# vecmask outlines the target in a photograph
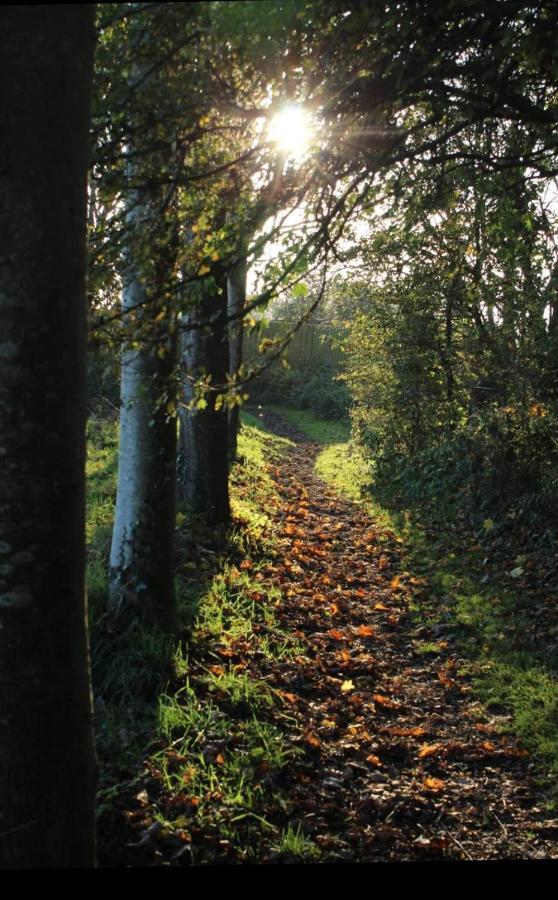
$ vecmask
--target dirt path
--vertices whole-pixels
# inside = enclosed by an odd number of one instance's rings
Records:
[[[323,861],[546,858],[558,856],[558,820],[547,814],[533,780],[534,766],[517,742],[498,731],[506,716],[488,715],[472,697],[470,682],[451,640],[416,624],[408,609],[414,585],[393,534],[382,532],[359,506],[336,496],[312,471],[318,447],[273,414],[266,414],[265,421],[274,432],[297,441],[275,473],[284,504],[280,514],[281,554],[275,572],[284,596],[281,613],[283,625],[300,636],[307,664],[285,663],[280,683],[300,728],[305,759],[293,767],[290,790],[294,813],[322,852]]]

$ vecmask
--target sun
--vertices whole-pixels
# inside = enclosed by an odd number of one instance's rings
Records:
[[[297,161],[302,161],[309,151],[309,146],[312,136],[312,132],[309,114],[299,105],[292,104],[284,107],[272,117],[269,122],[267,131],[269,140],[281,150]]]

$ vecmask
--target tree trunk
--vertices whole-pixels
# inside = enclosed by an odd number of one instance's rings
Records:
[[[245,307],[246,301],[247,264],[245,253],[247,248],[242,247],[243,256],[233,267],[229,273],[227,284],[227,295],[228,315],[230,319],[228,327],[229,337],[229,372],[232,377],[238,374],[243,361],[243,348],[244,326],[242,313]],[[228,450],[230,461],[235,460],[237,453],[237,442],[240,425],[240,405],[236,403],[228,409]],[[241,388],[234,393],[243,393]]]
[[[182,348],[183,400],[180,411],[180,494],[192,513],[201,515],[209,526],[225,525],[230,520],[230,509],[228,485],[228,430],[226,405],[217,403],[218,391],[209,389],[202,399],[203,408],[186,408],[194,398],[196,380],[209,379],[209,386],[225,385],[228,368],[228,346],[226,322],[227,303],[226,282],[223,277],[208,280],[213,288],[201,285],[202,297],[190,316],[184,319],[185,329]],[[188,328],[188,324],[210,321],[212,326]]]
[[[94,5],[3,8],[0,12],[0,374],[0,453],[2,457],[2,502],[0,508],[0,864],[7,868],[94,866],[96,765],[93,744],[85,592],[85,507],[86,195],[94,39]]]
[[[124,310],[136,307],[137,333],[135,343],[124,347],[121,363],[121,404],[117,499],[110,559],[109,608],[114,616],[123,620],[138,619],[149,627],[157,627],[168,633],[176,633],[178,629],[174,589],[174,538],[176,511],[176,473],[177,425],[175,416],[177,349],[176,316],[166,303],[168,270],[172,265],[171,254],[154,244],[152,252],[158,256],[159,277],[148,287],[133,252],[127,253],[123,305]],[[143,216],[143,223],[148,222],[154,210],[136,200],[132,219]]]

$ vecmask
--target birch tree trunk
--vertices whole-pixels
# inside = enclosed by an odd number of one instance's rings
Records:
[[[128,254],[123,299],[123,310],[138,308],[136,314],[140,330],[139,339],[123,349],[121,364],[121,397],[119,453],[116,510],[111,546],[109,584],[109,609],[116,618],[140,620],[149,627],[157,627],[169,633],[176,633],[178,629],[174,590],[174,537],[176,510],[176,473],[177,425],[174,412],[176,399],[177,332],[175,315],[164,299],[165,277],[149,289],[141,278],[141,265],[134,266],[134,254]],[[136,202],[133,219],[143,213],[148,220],[151,210]]]
[[[41,7],[3,7],[0,11],[0,372],[0,453],[2,476],[0,526],[0,865],[13,868],[94,866],[96,764],[93,746],[85,593],[85,512],[86,196],[94,38],[94,5]]]
[[[202,285],[202,296],[195,309],[184,321],[186,328],[183,335],[182,354],[183,389],[180,413],[180,474],[179,487],[180,495],[193,513],[201,515],[209,526],[225,525],[230,520],[230,508],[228,484],[228,427],[226,406],[217,404],[217,393],[210,389],[204,399],[207,405],[203,408],[187,409],[194,397],[194,383],[200,379],[209,379],[209,385],[226,385],[229,355],[226,322],[227,306],[226,278],[219,277],[208,281],[216,286],[212,288]],[[188,328],[188,325],[210,321],[211,326]]]
[[[247,247],[243,246],[241,250],[242,256],[235,264],[229,273],[227,281],[227,301],[229,322],[228,326],[229,338],[229,372],[232,377],[238,374],[243,361],[243,348],[244,330],[243,313],[246,303],[247,263],[246,255]],[[237,442],[240,425],[240,405],[236,403],[228,409],[228,452],[230,460],[235,460],[237,453]]]

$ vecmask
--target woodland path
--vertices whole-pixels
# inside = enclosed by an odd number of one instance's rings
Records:
[[[301,731],[300,740],[306,751],[304,763],[294,763],[290,792],[293,810],[321,851],[323,861],[539,859],[558,857],[558,820],[544,810],[533,763],[517,741],[499,732],[507,717],[486,712],[472,697],[470,679],[449,635],[440,641],[440,634],[418,624],[407,607],[416,580],[405,569],[402,551],[393,534],[377,527],[362,507],[340,497],[313,472],[314,458],[321,447],[270,412],[262,416],[271,431],[295,441],[274,472],[283,503],[279,516],[281,537],[276,575],[284,596],[281,612],[282,625],[300,636],[308,665],[286,663],[280,677]]]

